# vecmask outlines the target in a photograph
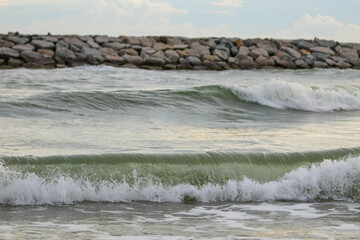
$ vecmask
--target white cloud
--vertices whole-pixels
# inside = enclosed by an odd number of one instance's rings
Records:
[[[221,0],[218,2],[211,2],[211,4],[222,7],[241,7],[242,5],[242,0]]]
[[[283,30],[274,35],[278,38],[285,38],[289,39],[302,38],[312,39],[316,37],[323,39],[329,39],[346,42],[359,42],[360,36],[360,26],[355,24],[345,24],[330,16],[317,15],[315,18],[305,12],[299,20],[295,22],[291,28]]]
[[[0,22],[0,32],[17,31],[21,33],[30,34],[38,33],[43,34],[50,32],[53,34],[104,34],[112,36],[127,35],[141,36],[152,35],[165,35],[194,37],[217,36],[235,36],[229,30],[228,26],[220,24],[216,26],[201,28],[196,28],[193,24],[188,22],[179,24],[173,24],[168,18],[174,14],[186,14],[188,10],[174,8],[171,4],[164,2],[148,0],[90,0],[83,5],[78,5],[76,9],[82,8],[83,10],[71,15],[64,15],[56,19],[35,19],[31,21],[26,25],[11,26]]]

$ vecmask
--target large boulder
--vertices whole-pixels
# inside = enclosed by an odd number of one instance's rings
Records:
[[[4,38],[7,40],[13,42],[17,44],[25,44],[30,41],[29,40],[29,39],[24,37],[12,36],[8,36]]]
[[[128,63],[132,64],[137,66],[142,64],[146,61],[139,56],[135,56],[126,54],[122,56]]]
[[[14,58],[11,57],[11,59],[10,57],[7,63],[7,65],[15,68],[17,67],[21,67],[24,62],[20,59]]]
[[[71,50],[67,48],[57,48],[55,54],[55,56],[60,58],[64,60],[75,60],[76,58],[76,57],[75,53]]]
[[[106,36],[97,36],[95,37],[95,41],[100,44],[108,43],[109,41],[109,40],[108,36],[104,35]]]
[[[123,48],[125,49],[121,49],[119,52],[120,57],[121,56],[126,54],[128,55],[137,56],[139,55],[137,51],[131,48]]]
[[[358,53],[356,49],[344,48],[343,48],[338,51],[337,55],[351,62],[357,62],[359,58],[359,57]]]
[[[252,52],[249,53],[249,57],[250,56],[255,59],[259,57],[260,56],[269,57],[269,56],[268,52],[264,49],[260,48],[256,48],[250,51]]]
[[[0,39],[0,47],[12,48],[10,47],[14,46],[14,43],[9,41],[3,40]]]
[[[176,51],[172,50],[166,50],[166,52],[165,53],[167,62],[172,63],[170,64],[175,64],[177,63],[179,59],[179,55]]]
[[[310,51],[312,52],[325,53],[323,54],[335,55],[335,52],[331,49],[327,47],[314,47],[310,48]]]
[[[190,44],[192,50],[193,49],[195,51],[195,55],[198,57],[201,57],[203,55],[208,55],[210,54],[209,47],[202,45],[197,41]]]
[[[190,56],[185,59],[193,66],[196,66],[203,65],[203,63],[200,58],[194,56]]]
[[[173,46],[166,44],[165,44],[161,42],[154,44],[153,48],[156,50],[161,51],[167,50],[169,49],[173,49]]]
[[[145,59],[150,57],[151,56],[155,53],[156,53],[156,50],[150,47],[143,47],[141,51],[140,56]]]
[[[215,49],[213,55],[217,56],[224,61],[227,61],[229,57],[229,53],[227,51],[219,49]]]
[[[160,57],[154,56],[149,57],[146,61],[146,64],[150,66],[157,66],[161,67],[165,65],[165,59]]]
[[[19,53],[17,50],[9,48],[1,47],[0,48],[0,58],[7,59],[11,57],[18,58],[20,54]]]
[[[131,45],[127,43],[113,42],[109,43],[103,44],[103,48],[104,47],[112,48],[118,51],[125,48],[130,48]]]
[[[91,48],[95,48],[99,49],[100,47],[100,45],[99,44],[95,42],[93,38],[89,38],[86,42]]]
[[[39,52],[29,51],[24,51],[22,52],[21,53],[21,57],[28,63],[32,63],[38,65],[54,65],[55,63],[52,57],[48,55],[37,53]]]
[[[54,49],[54,43],[42,40],[32,40],[31,43],[33,45],[37,48],[42,49]]]
[[[285,52],[291,56],[296,59],[298,59],[302,57],[301,53],[300,53],[296,50],[292,48],[288,47],[281,47],[280,50]]]
[[[82,49],[84,47],[89,47],[89,45],[82,41],[81,41],[76,37],[65,37],[64,36],[63,41],[80,49]]]
[[[33,45],[29,44],[21,45],[23,44],[19,44],[12,47],[12,48],[16,50],[21,52],[24,51],[32,51],[36,48]]]

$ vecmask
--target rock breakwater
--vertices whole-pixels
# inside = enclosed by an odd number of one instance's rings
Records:
[[[56,35],[24,35],[16,33],[0,34],[0,69],[7,69],[23,67],[28,68],[57,68],[72,67],[84,65],[98,65],[103,64],[120,67],[166,70],[216,70],[239,69],[269,69],[273,68],[294,69],[325,68],[339,68],[344,69],[349,68],[360,69],[360,43],[340,43],[335,41],[315,39],[309,40],[246,39],[232,38],[194,38],[159,36],[139,37],[122,36],[118,37],[100,36]]]

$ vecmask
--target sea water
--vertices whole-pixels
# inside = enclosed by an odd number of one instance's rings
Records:
[[[47,70],[31,70],[21,69],[0,71],[0,239],[359,239],[360,234],[360,73],[356,70],[303,70],[209,71],[151,71],[100,66]]]

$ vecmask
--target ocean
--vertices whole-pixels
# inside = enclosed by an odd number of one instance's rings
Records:
[[[85,67],[45,70],[16,69],[0,71],[0,239],[360,239],[360,72],[356,70],[323,69],[295,70],[163,71],[115,68],[107,66]]]

